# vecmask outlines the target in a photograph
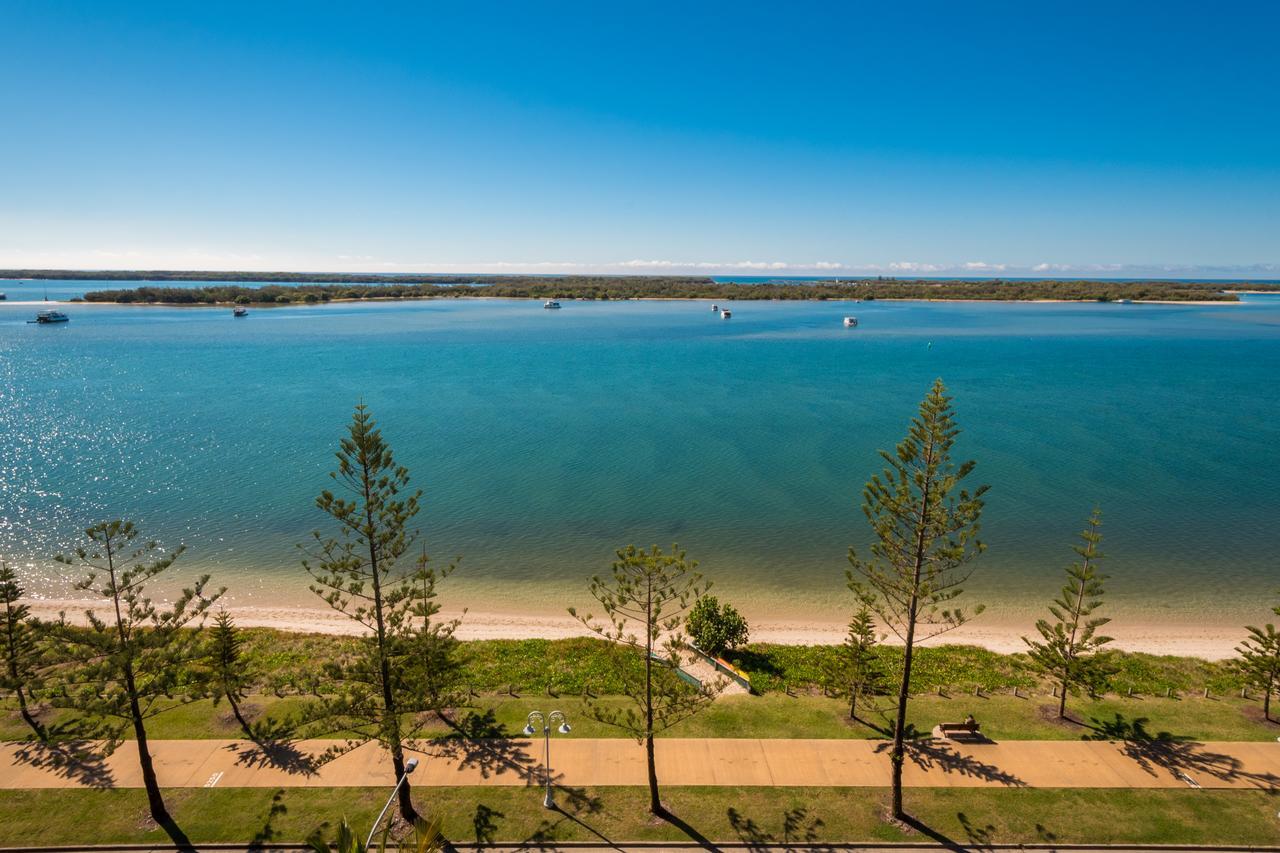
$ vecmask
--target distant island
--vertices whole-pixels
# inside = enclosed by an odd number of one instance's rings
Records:
[[[211,282],[207,286],[168,287],[155,285],[90,291],[82,298],[90,302],[209,305],[226,304],[254,305],[327,302],[336,300],[482,297],[607,300],[648,299],[771,300],[928,300],[1033,301],[1236,302],[1238,291],[1280,292],[1280,285],[1249,282],[1136,280],[1124,281],[1087,280],[927,279],[865,278],[797,281],[781,280],[752,283],[718,282],[707,276],[601,276],[458,275],[184,271],[2,270],[0,278],[149,282]]]

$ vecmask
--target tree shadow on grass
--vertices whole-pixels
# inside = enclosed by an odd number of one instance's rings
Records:
[[[904,827],[914,831],[928,838],[947,849],[955,851],[967,851],[966,847],[957,841],[934,829],[917,818],[908,814],[901,822]]]
[[[705,850],[719,850],[717,846],[692,826],[666,807],[662,805],[657,817],[665,821],[683,833],[692,841]]]
[[[1241,761],[1233,756],[1206,750],[1203,744],[1191,738],[1162,731],[1153,733],[1146,727],[1150,719],[1143,717],[1129,719],[1117,712],[1112,719],[1091,718],[1087,725],[1091,732],[1082,736],[1082,740],[1121,742],[1123,755],[1135,761],[1148,775],[1157,776],[1163,771],[1193,787],[1200,787],[1196,774],[1227,782],[1244,781],[1269,792],[1280,792],[1280,777],[1273,773],[1258,773],[1245,770]]]
[[[560,839],[558,830],[564,823],[571,823],[581,827],[596,837],[602,844],[619,849],[614,842],[586,821],[583,816],[597,814],[604,809],[600,799],[580,788],[566,787],[556,787],[556,794],[566,800],[565,804],[556,803],[547,812],[553,816],[542,820],[534,831],[516,846],[520,848],[541,848],[554,847]],[[488,809],[484,815],[477,808],[477,817],[472,821],[477,830],[477,843],[484,832],[492,836],[492,824],[490,820],[493,815],[503,816]],[[477,820],[483,821],[483,826]]]
[[[805,850],[817,850],[830,849],[816,844],[825,822],[805,807],[796,807],[783,812],[782,837],[766,831],[751,818],[730,807],[725,814],[739,840],[748,850],[765,851],[781,844],[786,846],[803,845]]]
[[[282,788],[274,792],[266,818],[263,825],[255,834],[247,846],[247,850],[262,850],[270,843],[280,840],[282,832],[274,827],[274,821],[279,817],[287,815],[288,809],[284,802],[286,790]]]
[[[14,748],[13,758],[16,763],[47,771],[59,778],[68,780],[85,787],[102,789],[115,787],[115,776],[106,763],[106,757],[99,745],[88,742],[22,742]]]

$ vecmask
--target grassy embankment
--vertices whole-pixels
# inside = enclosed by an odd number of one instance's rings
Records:
[[[1274,740],[1280,727],[1262,720],[1259,698],[1240,699],[1241,684],[1228,665],[1194,659],[1133,654],[1117,655],[1113,692],[1096,698],[1076,697],[1068,704],[1073,723],[1056,721],[1049,687],[1028,671],[1023,656],[998,654],[974,647],[947,646],[920,649],[914,674],[911,721],[922,734],[941,721],[957,721],[972,712],[992,739],[1076,739],[1106,735],[1138,738],[1167,736],[1192,740]],[[529,709],[555,706],[571,714],[577,737],[619,737],[619,731],[583,717],[581,697],[587,690],[609,702],[620,702],[617,667],[627,664],[599,640],[484,641],[464,643],[471,700],[450,715],[469,731],[494,736],[516,736]],[[835,648],[755,644],[733,656],[762,695],[729,697],[665,733],[672,737],[884,738],[889,718],[888,697],[874,697],[861,722],[850,721],[842,701],[824,695],[819,686],[824,663]],[[246,659],[253,670],[269,674],[246,707],[253,718],[285,723],[300,710],[305,700],[290,694],[291,673],[303,672],[325,658],[347,652],[353,639],[318,635],[294,635],[257,629],[246,631]],[[203,700],[160,714],[148,724],[153,738],[233,738],[241,734],[228,708]],[[0,714],[0,739],[24,738],[29,733],[12,709]],[[898,659],[897,649],[883,648],[883,667],[892,674]],[[441,721],[433,730],[436,737],[456,736],[456,731]],[[58,712],[46,712],[46,719],[58,719]]]

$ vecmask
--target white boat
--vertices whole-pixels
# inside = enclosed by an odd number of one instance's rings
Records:
[[[69,321],[69,317],[61,312],[55,310],[41,311],[36,315],[36,319],[27,323],[46,324],[51,324],[64,323]]]
[[[728,319],[732,316],[730,310],[726,309],[720,312],[722,319]]]
[[[248,312],[247,308],[243,306],[237,306],[233,308],[233,317],[242,317],[247,316]]]
[[[560,303],[555,300],[547,300],[544,304],[544,309],[560,309],[561,307]]]
[[[845,316],[843,322],[844,327],[849,328],[857,327],[858,321],[856,317],[852,316]]]

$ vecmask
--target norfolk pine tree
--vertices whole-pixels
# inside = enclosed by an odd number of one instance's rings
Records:
[[[1095,508],[1080,536],[1083,543],[1072,547],[1081,560],[1066,568],[1067,582],[1048,610],[1056,621],[1038,620],[1036,626],[1042,640],[1034,641],[1024,637],[1032,667],[1037,671],[1057,681],[1059,688],[1058,718],[1066,718],[1065,708],[1068,691],[1076,691],[1082,685],[1094,686],[1106,673],[1103,659],[1097,655],[1098,650],[1113,639],[1095,632],[1111,620],[1107,617],[1089,618],[1103,603],[1105,575],[1098,573],[1096,564],[1105,556],[1099,551],[1101,511]]]
[[[451,573],[452,565],[439,573],[429,565],[425,550],[415,559],[406,559],[418,535],[407,527],[419,510],[420,490],[408,494],[409,471],[397,464],[366,406],[359,404],[336,454],[338,469],[330,475],[349,497],[324,490],[316,500],[316,506],[337,521],[339,536],[326,538],[316,531],[314,549],[302,562],[314,581],[310,588],[332,608],[364,627],[359,653],[350,659],[331,662],[325,665],[323,684],[310,718],[324,720],[332,730],[352,732],[361,740],[376,740],[390,753],[396,780],[404,777],[406,745],[421,734],[428,713],[455,704],[455,685],[445,678],[455,671],[453,633],[458,621],[442,622],[431,619],[440,610],[435,601],[437,580]],[[417,819],[407,780],[399,789],[399,808],[404,819],[412,825]]]
[[[969,563],[985,549],[977,537],[986,486],[979,486],[972,494],[959,486],[973,470],[973,460],[956,465],[950,455],[959,432],[945,387],[939,378],[921,403],[904,439],[892,453],[880,451],[887,465],[882,474],[873,476],[863,489],[863,510],[874,534],[869,557],[863,560],[850,548],[848,582],[855,593],[867,591],[869,605],[882,624],[904,643],[903,664],[898,692],[891,761],[892,771],[892,814],[895,819],[906,820],[902,799],[902,778],[911,673],[915,645],[959,626],[969,619],[967,614],[949,604],[962,593],[962,586],[973,571]]]
[[[227,701],[244,734],[251,739],[256,738],[253,728],[245,717],[241,706],[255,680],[254,675],[241,654],[242,638],[231,614],[225,610],[220,610],[214,617],[214,623],[210,630],[210,653],[209,692],[215,705],[223,699]]]
[[[1236,670],[1252,685],[1263,691],[1263,710],[1265,719],[1274,722],[1271,715],[1271,695],[1280,685],[1280,636],[1274,624],[1268,623],[1261,627],[1246,626],[1249,635],[1236,650],[1240,657],[1234,663]],[[1280,605],[1272,609],[1280,617]]]
[[[829,661],[824,673],[825,686],[837,696],[847,699],[849,704],[849,719],[858,720],[858,704],[863,697],[872,695],[881,688],[885,676],[875,650],[878,643],[871,604],[863,593],[858,596],[858,605],[849,624],[846,639]]]
[[[0,561],[0,604],[4,604],[0,628],[0,694],[8,694],[14,697],[22,718],[41,741],[48,740],[48,731],[36,719],[30,708],[33,692],[38,688],[44,657],[38,632],[39,626],[30,616],[28,607],[20,602],[25,592],[18,582],[16,574],[6,562]]]
[[[586,714],[601,722],[620,728],[645,746],[651,814],[666,815],[659,796],[654,743],[655,735],[705,708],[721,685],[694,687],[681,679],[679,672],[688,643],[683,633],[685,614],[710,587],[695,570],[698,563],[686,559],[685,553],[675,546],[666,554],[656,545],[647,551],[633,545],[618,551],[609,578],[593,577],[588,589],[604,609],[608,624],[595,623],[591,614],[580,616],[574,607],[568,612],[615,647],[641,655],[643,668],[635,666],[635,660],[619,660],[618,669],[630,707],[616,708],[586,700]]]
[[[56,626],[59,658],[70,663],[59,667],[58,682],[49,695],[50,704],[78,711],[108,751],[119,744],[126,729],[133,730],[150,811],[155,822],[177,837],[177,830],[163,802],[148,745],[146,720],[201,697],[205,690],[195,669],[204,653],[199,636],[209,607],[223,592],[204,595],[209,576],[200,576],[191,587],[183,590],[169,609],[163,609],[143,594],[147,584],[172,566],[185,548],[165,554],[153,540],[137,546],[138,532],[132,522],[115,520],[94,525],[84,532],[91,544],[75,548],[72,557],[57,555],[59,563],[88,567],[89,573],[74,588],[102,599],[108,612],[104,620],[92,609],[86,611],[88,628],[70,626],[63,617]]]

